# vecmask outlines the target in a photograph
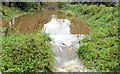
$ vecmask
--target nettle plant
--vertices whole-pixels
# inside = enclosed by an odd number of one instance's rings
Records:
[[[18,32],[17,32],[13,34],[11,33],[7,34],[7,36],[2,36],[2,57],[1,61],[2,59],[1,68],[2,72],[22,72],[26,71],[31,72],[52,72],[54,68],[54,55],[51,49],[49,41],[51,41],[51,39],[48,34],[45,34],[40,32],[32,34],[22,34]]]

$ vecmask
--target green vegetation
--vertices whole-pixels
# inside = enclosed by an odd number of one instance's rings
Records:
[[[119,65],[120,61],[118,59],[119,50],[118,49],[118,17],[118,3],[115,3],[117,4],[113,7],[106,7],[106,6],[101,4],[101,5],[98,6],[98,4],[94,5],[92,5],[92,4],[88,6],[87,4],[83,5],[81,4],[77,4],[69,6],[64,9],[64,11],[70,11],[79,16],[83,18],[87,18],[87,21],[88,25],[91,29],[91,34],[87,35],[88,36],[81,41],[84,43],[84,44],[80,46],[77,52],[77,53],[80,58],[80,59],[84,64],[87,68],[92,69],[96,69],[98,71],[107,72],[116,71],[120,71]]]
[[[31,11],[40,10],[41,6],[41,2],[2,2],[2,5],[9,7],[14,7],[22,9],[20,10],[29,11],[27,12]]]
[[[54,68],[54,56],[53,52],[51,48],[51,44],[50,43],[51,39],[48,34],[42,33],[40,32],[42,31],[35,33],[30,33],[32,34],[27,33],[23,34],[19,32],[14,32],[9,31],[6,35],[6,33],[2,33],[0,37],[2,38],[0,40],[2,44],[2,49],[0,49],[2,54],[1,56],[2,56],[1,60],[2,62],[0,63],[1,67],[1,71],[4,72],[37,72],[53,72]],[[18,3],[12,2],[14,3],[6,2],[2,4],[2,19],[6,20],[10,18],[15,18],[20,16],[23,15],[31,13],[31,11],[33,12],[39,10],[40,6],[39,5],[38,7],[39,3],[35,3],[29,2],[31,3],[23,2]],[[0,27],[0,29],[2,32],[6,31],[7,27]],[[23,8],[24,7],[26,8]]]
[[[39,11],[41,8],[40,2],[3,2],[2,5],[2,17],[3,19],[14,18],[18,17],[22,15],[28,14],[32,12]]]
[[[3,19],[7,18],[6,19],[10,18],[14,18],[18,17],[22,15],[28,14],[32,12],[40,11],[42,9],[48,9],[52,10],[57,9],[57,3],[51,2],[52,3],[46,2],[2,2],[2,19]]]
[[[106,71],[104,72],[110,71],[108,72],[115,71],[120,71],[119,65],[120,61],[118,58],[119,53],[118,46],[119,39],[118,38],[118,3],[105,3],[105,5],[94,3],[58,3],[58,7],[60,11],[65,12],[68,16],[76,15],[88,20],[86,21],[91,29],[91,33],[85,37],[82,41],[84,44],[79,47],[77,53],[81,60],[87,68],[91,69],[95,69],[98,71]],[[54,68],[54,55],[51,49],[50,44],[51,39],[48,34],[43,33],[39,32],[32,34],[23,34],[18,32],[12,33],[9,32],[8,34],[3,34],[1,35],[2,39],[2,49],[0,49],[1,50],[2,50],[1,68],[2,72],[22,72],[26,71],[31,72],[52,72]],[[29,2],[4,2],[2,8],[2,18],[5,19],[11,18],[15,18],[22,15],[27,14],[30,12],[40,10],[42,5],[43,7],[48,5],[46,4],[48,3],[43,3],[37,2],[39,3]],[[0,30],[4,30],[8,28],[5,27],[4,28],[0,28]],[[50,8],[54,9],[54,6]],[[108,5],[109,7],[105,7]],[[112,6],[114,6],[115,7],[110,7]]]
[[[13,7],[2,6],[2,19],[14,18],[18,17],[22,15],[28,14],[28,13],[21,10],[19,8]]]
[[[6,35],[2,35],[2,59],[1,59],[2,61],[1,66],[2,72],[25,72],[23,71],[32,72],[52,72],[54,68],[54,56],[53,58],[54,54],[53,54],[49,41],[50,43],[51,39],[47,34],[39,32],[38,33],[30,34],[22,34],[18,32],[13,33],[15,34],[9,33],[5,36]]]

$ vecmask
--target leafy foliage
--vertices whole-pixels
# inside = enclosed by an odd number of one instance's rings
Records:
[[[118,47],[118,40],[119,42],[118,35],[118,3],[116,3],[115,7],[106,7],[106,6],[101,4],[100,6],[96,5],[92,5],[92,3],[89,7],[87,4],[81,5],[83,4],[73,5],[69,6],[69,8],[63,11],[68,11],[68,10],[74,13],[74,14],[78,14],[78,16],[85,18],[87,18],[88,25],[91,29],[91,34],[87,35],[82,41],[84,44],[79,47],[77,53],[81,60],[87,68],[92,69],[96,69],[98,71],[103,71],[107,72],[112,71],[118,71],[120,70],[119,66],[120,62],[118,59],[119,52]]]
[[[1,68],[3,72],[22,72],[26,71],[31,72],[49,72],[53,71],[54,67],[53,64],[54,66],[54,59],[53,57],[54,55],[51,49],[49,41],[51,41],[51,38],[46,34],[39,32],[41,33],[29,34],[25,34],[25,35],[18,32],[17,32],[13,34],[11,33],[7,34],[7,36],[2,36],[2,59]]]

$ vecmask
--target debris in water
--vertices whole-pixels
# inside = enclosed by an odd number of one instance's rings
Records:
[[[63,43],[60,43],[65,46],[67,46]]]
[[[58,43],[55,44],[59,47],[59,48],[62,53],[62,49]]]

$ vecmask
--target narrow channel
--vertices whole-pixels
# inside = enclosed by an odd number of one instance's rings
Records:
[[[52,17],[51,21],[46,24],[44,24],[44,28],[43,31],[49,34],[52,39],[53,39],[51,43],[52,43],[53,47],[52,49],[55,55],[56,55],[55,57],[56,61],[55,64],[56,70],[54,71],[59,72],[89,72],[91,71],[84,67],[84,66],[79,60],[76,53],[77,49],[79,46],[79,41],[83,39],[86,36],[82,34],[72,34],[71,31],[70,25],[71,27],[72,25],[73,29],[77,29],[73,26],[75,26],[75,25],[79,27],[79,24],[75,24],[71,23],[68,19],[59,19],[58,20],[57,15],[52,15]],[[77,31],[80,31],[82,30],[79,30],[79,29]]]

